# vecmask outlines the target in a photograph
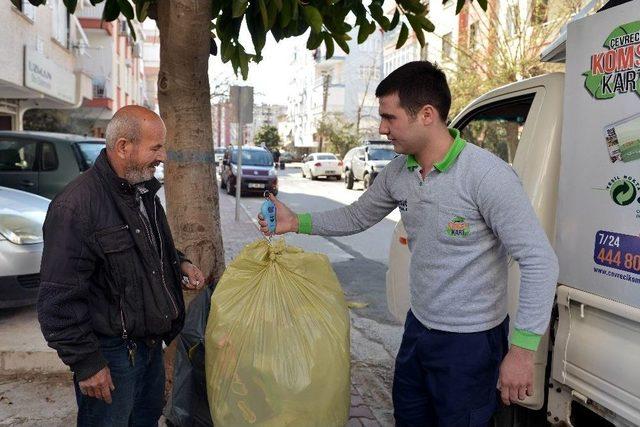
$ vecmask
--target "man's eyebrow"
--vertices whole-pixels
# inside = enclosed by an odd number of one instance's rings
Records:
[[[392,119],[396,116],[388,113],[379,113],[380,117],[388,119]]]

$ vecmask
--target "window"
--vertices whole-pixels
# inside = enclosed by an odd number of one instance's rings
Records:
[[[35,23],[36,11],[36,7],[31,4],[30,4],[28,0],[22,0],[18,2],[17,9],[30,20]]]
[[[53,38],[67,48],[68,48],[69,19],[69,15],[65,6],[62,0],[53,0],[52,5],[53,12],[52,15],[52,24]]]
[[[475,22],[470,25],[469,30],[469,49],[473,51],[476,47],[478,34],[478,22]]]
[[[385,149],[373,148],[369,148],[368,152],[369,156],[369,160],[390,160],[394,159],[397,155],[393,149]]]
[[[266,151],[260,150],[242,150],[242,162],[243,166],[271,166],[274,162],[272,157],[270,153]],[[237,150],[234,150],[232,154],[232,159],[231,163],[237,164]]]
[[[379,69],[377,66],[373,65],[360,65],[359,70],[359,75],[360,79],[366,81],[370,79],[374,80],[378,80],[380,76],[379,75]]]
[[[548,18],[548,0],[532,0],[532,9],[531,20],[532,24],[537,25],[543,24],[543,23],[547,22]]]
[[[102,150],[106,145],[103,143],[85,142],[81,142],[77,144],[83,161],[82,170],[86,170],[92,166]]]
[[[36,155],[36,151],[37,143],[33,141],[11,140],[0,140],[0,171],[33,171]]]
[[[452,39],[452,34],[451,32],[446,34],[442,37],[442,59],[445,60],[449,60],[451,59]]]
[[[461,133],[461,137],[469,142],[486,149],[510,164],[513,163],[516,151],[530,108],[535,96],[531,94],[483,106],[472,112],[460,121],[458,127]]]
[[[58,160],[55,148],[53,144],[48,142],[44,142],[41,146],[41,171],[52,171],[58,169]]]
[[[510,35],[515,35],[519,32],[520,26],[520,12],[518,4],[508,5],[507,14],[507,28]]]
[[[316,155],[316,160],[337,160],[336,156],[331,154],[325,154],[321,155]]]

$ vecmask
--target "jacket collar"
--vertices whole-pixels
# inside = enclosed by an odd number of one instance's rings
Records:
[[[94,166],[100,175],[105,178],[105,181],[120,194],[125,195],[134,196],[136,193],[136,186],[131,184],[126,180],[118,176],[114,171],[109,163],[106,152],[103,148],[95,162]],[[150,179],[138,185],[142,185],[154,196],[161,186],[160,182],[155,178]]]

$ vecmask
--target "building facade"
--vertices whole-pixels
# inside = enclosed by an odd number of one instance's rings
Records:
[[[49,0],[46,5],[34,7],[28,1],[24,0],[16,7],[10,2],[1,2],[0,7],[0,21],[2,25],[2,43],[0,43],[0,58],[4,58],[0,63],[0,130],[22,130],[24,111],[37,108],[56,109],[72,109],[81,105],[83,101],[92,98],[91,79],[82,67],[82,59],[86,56],[89,43],[78,21],[73,15],[69,15],[62,0]]]
[[[143,60],[144,40],[145,35],[141,25],[132,21],[136,36],[136,42],[125,19],[121,16],[113,22],[102,22],[103,2],[92,7],[88,0],[83,0],[85,4],[82,10],[75,13],[90,43],[89,54],[81,59],[82,68],[92,77],[93,99],[85,101],[72,115],[76,123],[86,134],[100,137],[104,136],[106,125],[116,111],[126,105],[146,105],[145,73]]]

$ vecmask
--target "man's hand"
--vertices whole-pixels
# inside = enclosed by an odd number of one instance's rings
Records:
[[[500,368],[499,387],[501,394],[502,401],[506,405],[520,401],[533,394],[533,367],[534,351],[529,350],[516,346],[512,345],[509,351],[503,361]]]
[[[269,194],[269,199],[275,204],[276,210],[276,229],[274,234],[278,235],[290,232],[298,232],[298,216],[272,194]],[[267,222],[261,214],[258,214],[258,221],[260,225],[260,231],[266,236],[272,235],[268,227]]]
[[[181,263],[181,269],[182,273],[186,276],[188,280],[183,280],[182,285],[184,290],[197,290],[202,289],[205,283],[205,279],[203,274],[198,267],[197,267],[190,262],[186,261]]]
[[[115,388],[110,375],[110,371],[108,367],[104,367],[104,368],[89,378],[78,383],[81,393],[88,396],[102,400],[109,404],[112,404],[111,393]]]

